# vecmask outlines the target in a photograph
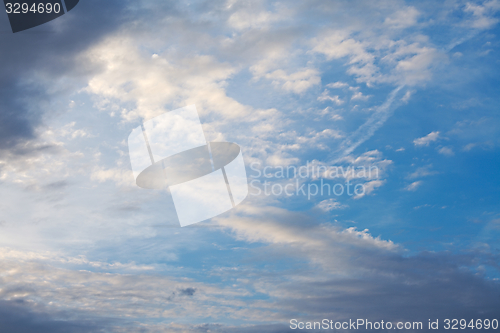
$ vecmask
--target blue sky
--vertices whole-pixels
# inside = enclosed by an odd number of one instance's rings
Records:
[[[494,318],[500,313],[499,259],[500,211],[499,145],[499,0],[476,1],[268,1],[81,1],[70,13],[41,26],[12,35],[6,15],[1,16],[0,137],[0,332],[288,332],[290,318],[303,321],[367,319],[392,321]],[[141,189],[135,185],[128,154],[127,139],[130,131],[154,116],[195,103],[208,141],[232,141],[241,145],[249,179],[278,186],[295,183],[296,179],[256,177],[252,164],[260,169],[310,165],[377,168],[378,175],[353,181],[364,186],[364,196],[251,195],[235,209],[205,222],[180,229],[171,196],[165,192]],[[306,186],[326,182],[343,184],[349,179],[322,177],[297,180]]]

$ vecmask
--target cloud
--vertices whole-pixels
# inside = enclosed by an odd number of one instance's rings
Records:
[[[496,229],[500,230],[500,218],[498,218],[491,220],[489,223],[489,227],[493,229]]]
[[[358,155],[348,155],[335,161],[343,170],[337,172],[333,172],[333,176],[343,178],[346,180],[350,180],[363,179],[368,181],[375,180],[381,180],[388,175],[387,173],[394,161],[385,158],[381,152],[377,150],[371,150]],[[313,165],[318,169],[322,166],[329,166],[323,163],[318,163],[319,165]],[[327,176],[328,172],[326,172]]]
[[[267,53],[255,55],[258,59],[234,58],[226,53],[237,52],[232,49],[225,50],[223,46],[218,50],[223,53],[208,54],[214,50],[206,50],[206,37],[213,41],[213,45],[219,45],[219,36],[206,36],[202,38],[203,33],[193,27],[193,31],[182,31],[186,34],[192,33],[200,38],[193,40],[193,45],[184,46],[188,49],[197,43],[200,48],[195,52],[179,52],[169,49],[169,40],[149,40],[146,27],[141,26],[133,33],[125,30],[120,33],[109,35],[99,43],[82,53],[81,58],[90,66],[102,69],[88,81],[86,91],[96,100],[95,107],[106,111],[111,115],[118,114],[124,123],[146,120],[170,110],[190,104],[195,104],[202,120],[207,139],[211,141],[218,140],[238,142],[246,148],[245,156],[251,156],[264,160],[285,160],[290,159],[289,153],[282,151],[278,133],[283,133],[292,121],[284,118],[281,112],[274,108],[263,109],[239,102],[235,97],[230,97],[226,90],[229,83],[245,67],[253,73],[255,78],[268,77],[279,87],[278,91],[300,93],[321,82],[317,72],[314,68],[301,68],[288,72],[282,69],[270,70],[275,65],[263,66],[257,71],[254,67],[259,64],[259,57],[266,58]],[[163,51],[145,52],[148,48],[163,49]],[[235,37],[239,44],[244,42]]]
[[[272,179],[271,187],[273,183],[279,184],[281,182],[282,187],[290,183],[290,180],[299,176],[301,182],[321,180],[332,180],[336,182],[344,181],[349,183],[348,188],[356,188],[355,199],[359,199],[366,195],[371,194],[378,188],[385,184],[388,171],[391,168],[393,161],[386,159],[381,152],[377,150],[372,150],[359,155],[349,155],[337,160],[335,165],[317,160],[308,161],[301,166],[297,165],[296,160],[292,165],[287,164],[280,164],[276,165],[276,169],[267,170],[268,179],[274,175],[278,174],[277,179]],[[325,210],[336,208],[348,208],[343,204],[337,203],[333,200],[327,199],[316,205],[316,207]],[[258,164],[258,169],[262,173],[265,165]],[[278,196],[286,197],[285,191],[277,195]],[[254,172],[251,178],[258,177]],[[267,165],[275,165],[268,162]]]
[[[64,137],[68,137],[72,139],[81,138],[91,137],[91,134],[89,133],[84,129],[75,129],[76,122],[74,121],[72,122],[67,124],[60,129],[58,134]]]
[[[321,80],[319,73],[316,69],[302,69],[292,74],[288,74],[283,70],[276,70],[270,73],[265,74],[265,78],[272,80],[273,83],[281,86],[285,91],[289,91],[300,94],[312,87],[320,84]]]
[[[424,182],[420,181],[416,181],[412,183],[406,187],[405,186],[405,190],[410,191],[416,191],[420,185]]]
[[[382,62],[392,65],[394,68],[392,75],[388,80],[394,80],[406,85],[413,86],[421,85],[431,80],[432,76],[433,68],[446,58],[433,46],[428,42],[428,38],[424,36],[417,36],[414,42],[409,43],[407,40],[400,40],[395,42],[394,52],[390,52],[382,58]]]
[[[361,100],[365,101],[372,97],[371,95],[363,95],[363,93],[358,91],[359,92],[356,92],[352,95],[351,100]]]
[[[413,140],[414,145],[417,146],[429,146],[430,143],[433,142],[437,141],[440,137],[440,132],[438,131],[434,131],[423,137]]]
[[[330,83],[326,85],[326,87],[331,88],[337,89],[340,88],[349,87],[349,85],[347,83],[338,81],[339,82]]]
[[[367,194],[374,194],[384,183],[392,162],[375,149],[352,154],[382,126],[400,104],[409,102],[411,92],[401,87],[428,84],[443,55],[428,30],[418,28],[418,22],[431,22],[425,12],[390,1],[382,6],[366,2],[271,5],[265,2],[227,1],[218,4],[196,3],[110,1],[103,4],[89,0],[71,14],[20,38],[5,40],[1,61],[12,65],[3,67],[0,137],[4,150],[0,152],[3,193],[2,239],[23,246],[59,247],[78,256],[46,254],[42,251],[2,253],[0,331],[74,332],[112,331],[123,332],[272,332],[287,331],[287,321],[292,317],[365,318],[413,319],[481,317],[498,314],[499,283],[482,276],[477,266],[484,258],[498,262],[492,254],[437,252],[410,253],[401,246],[360,226],[365,222],[319,220],[308,215],[274,207],[245,206],[216,220],[222,228],[181,230],[153,228],[149,225],[171,226],[176,217],[169,214],[167,198],[135,191],[124,146],[119,143],[139,121],[186,104],[197,103],[208,137],[220,140],[238,137],[248,161],[261,160],[273,165],[293,165],[310,156],[321,156],[320,165],[334,160],[349,166],[377,166],[380,174],[364,180]],[[316,119],[319,102],[348,103],[350,80],[391,93],[370,98],[376,105],[358,130],[346,132],[353,119],[345,110],[329,110]],[[88,93],[96,105],[79,111],[78,116],[91,110],[89,128],[72,114],[55,127],[51,115],[67,112],[58,99],[88,99]],[[468,7],[472,25],[490,27],[493,7],[488,2]],[[346,212],[347,205],[331,199],[319,202],[310,214],[327,215]],[[428,164],[407,177],[411,179],[436,174]],[[321,93],[321,80],[327,80],[326,88],[342,90]],[[114,260],[115,256],[139,258],[140,262]],[[347,118],[336,127],[328,121]],[[101,136],[98,141],[89,141],[95,132]],[[79,255],[89,252],[100,259]],[[30,210],[18,209],[19,201]],[[353,95],[365,100],[372,95]],[[303,209],[291,203],[288,209]],[[54,192],[66,192],[57,199]],[[190,258],[185,262],[175,262],[179,258]],[[319,214],[318,209],[335,213]],[[205,254],[192,261],[194,254]]]
[[[264,1],[257,1],[250,3],[243,1],[227,1],[226,6],[226,10],[231,12],[227,22],[229,26],[237,30],[256,29],[263,29],[268,28],[272,24],[281,21],[286,18],[291,14],[285,6],[276,6],[277,10],[276,12],[265,10],[266,5]]]
[[[391,32],[382,30],[381,34],[374,36],[358,31],[359,27],[351,29],[327,30],[321,35],[311,39],[312,49],[310,53],[324,54],[326,60],[343,59],[347,58],[347,74],[354,76],[357,82],[366,83],[368,87],[378,84],[390,83],[396,85],[419,86],[431,81],[433,69],[439,64],[446,60],[446,56],[434,46],[430,42],[428,37],[424,35],[411,36],[407,38],[395,39]],[[413,24],[409,19],[401,17],[405,23]],[[409,12],[415,13],[415,9],[410,8]],[[397,27],[395,25],[390,25],[385,26]]]
[[[195,294],[196,290],[195,288],[184,288],[186,289],[181,289],[180,292],[182,295],[190,296],[193,296]]]
[[[338,59],[346,57],[349,59],[348,63],[350,67],[348,73],[357,77],[358,81],[363,82],[369,82],[373,81],[378,69],[374,64],[375,59],[374,55],[366,51],[369,44],[350,38],[350,32],[343,30],[332,30],[324,33],[324,36],[320,38],[314,38],[312,41],[313,45],[312,52],[317,53],[324,54],[327,60]]]
[[[442,147],[438,149],[438,152],[443,155],[448,156],[453,156],[455,155],[452,148],[450,147]]]
[[[55,112],[49,105],[50,101],[68,95],[72,89],[78,86],[77,82],[83,79],[95,69],[81,65],[78,59],[78,55],[81,51],[96,42],[104,35],[120,27],[122,23],[119,17],[126,7],[128,2],[112,0],[104,4],[91,0],[85,5],[81,5],[70,14],[21,34],[11,34],[3,39],[1,60],[3,64],[9,64],[0,67],[0,149],[9,149],[22,142],[36,139],[38,129],[43,123],[44,115]],[[7,15],[2,15],[2,26],[8,26]],[[96,5],[100,7],[99,11],[95,12]],[[109,18],[109,12],[115,13]],[[93,24],[88,24],[91,19]]]
[[[336,104],[337,105],[341,105],[345,102],[341,100],[338,95],[331,96],[328,94],[328,90],[325,89],[321,95],[319,96],[318,96],[317,100],[321,102],[328,101],[330,101]]]
[[[43,131],[35,131],[37,139],[29,140],[19,140],[16,144],[5,150],[0,150],[0,179],[7,183],[16,184],[23,186],[31,186],[35,188],[43,182],[54,180],[65,174],[65,167],[69,164],[79,161],[82,157],[81,151],[69,151],[61,140],[61,134],[51,129],[46,129]]]
[[[306,214],[298,214],[274,207],[257,207],[244,205],[230,216],[222,218],[216,218],[218,223],[232,230],[237,238],[252,242],[260,242],[276,244],[295,244],[303,246],[306,253],[314,254],[315,250],[322,251],[329,251],[330,247],[341,247],[341,243],[355,244],[372,249],[386,249],[390,251],[397,251],[399,247],[391,241],[385,241],[379,238],[373,238],[368,232],[368,230],[358,231],[354,228],[343,230],[327,225],[319,225],[313,221]],[[314,256],[314,260],[318,260],[327,264],[329,259]],[[256,217],[262,215],[268,215],[267,219],[257,222]],[[252,227],[247,223],[255,223]],[[335,239],[337,243],[331,241]]]
[[[434,175],[439,173],[436,171],[431,170],[432,166],[432,164],[430,164],[425,166],[417,168],[415,172],[411,173],[407,178],[409,179],[413,179],[423,177]]]
[[[357,194],[354,198],[355,199],[359,199],[367,195],[371,194],[374,190],[383,185],[384,185],[385,181],[386,180],[373,180],[363,184],[363,191],[361,194]]]
[[[321,201],[318,205],[317,203],[316,207],[326,212],[339,209],[344,209],[348,207],[347,205],[344,205],[334,199],[328,199]]]
[[[261,256],[269,256],[274,253],[308,260],[315,270],[297,269],[294,277],[261,276],[257,284],[260,290],[271,290],[276,302],[274,308],[282,306],[287,318],[346,318],[362,317],[371,318],[383,317],[391,320],[406,318],[410,312],[413,319],[443,318],[453,313],[463,315],[470,311],[468,318],[484,311],[495,313],[491,306],[498,308],[496,300],[500,291],[498,283],[486,280],[461,266],[475,265],[473,256],[455,256],[448,253],[423,253],[407,256],[397,244],[374,237],[366,230],[360,231],[354,228],[339,229],[327,224],[317,224],[306,216],[274,208],[242,207],[240,211],[229,217],[219,218],[217,222],[231,230],[237,239],[267,244],[261,252]],[[455,292],[463,287],[467,290],[466,294]]]
[[[398,92],[402,89],[402,85],[393,90],[389,95],[384,103],[376,108],[374,113],[356,130],[352,133],[340,144],[340,148],[334,153],[332,154],[331,159],[339,159],[351,153],[360,145],[371,137],[385,122],[392,114],[397,105],[393,105],[394,100]]]
[[[90,176],[90,179],[99,182],[112,181],[116,184],[120,186],[128,187],[135,186],[135,181],[133,175],[129,169],[123,169],[113,168],[111,169],[95,168]]]
[[[46,313],[36,303],[26,302],[21,299],[7,300],[0,301],[0,330],[4,332],[21,333],[91,333],[102,332],[103,328],[108,325],[113,320],[101,320],[93,318],[83,319],[75,319],[74,316],[66,313],[60,313],[56,314]]]
[[[121,105],[132,102],[132,108],[124,108],[120,106],[122,118],[128,121],[151,118],[165,112],[165,105],[171,105],[172,109],[195,103],[200,111],[211,112],[216,110],[229,118],[245,116],[251,110],[227,96],[222,83],[233,75],[235,70],[228,64],[218,62],[214,57],[205,55],[175,59],[160,57],[154,59],[140,52],[137,41],[131,38],[124,38],[117,36],[110,36],[106,40],[90,49],[86,54],[86,58],[95,66],[104,69],[89,81],[87,91],[99,97],[104,101],[113,99],[119,101]]]
[[[384,24],[389,26],[395,29],[402,29],[410,27],[416,24],[417,20],[421,13],[414,7],[409,7],[405,9],[398,11],[389,17],[385,19]]]
[[[410,91],[409,89],[402,98],[401,101],[405,103],[408,103],[409,99],[410,100],[412,93],[411,89]]]
[[[53,318],[54,323],[48,320],[47,325],[67,327],[69,332],[94,332],[105,327],[111,331],[122,330],[133,332],[140,326],[146,327],[161,319],[165,321],[164,329],[168,330],[168,323],[182,317],[196,319],[206,317],[224,318],[230,311],[233,318],[243,320],[256,316],[262,315],[259,305],[255,304],[255,313],[248,307],[243,311],[237,310],[243,303],[239,300],[250,295],[248,291],[240,288],[230,288],[226,289],[184,278],[180,280],[157,274],[146,274],[142,271],[138,274],[126,264],[115,263],[114,268],[125,272],[109,271],[114,265],[104,264],[88,269],[89,262],[81,258],[55,257],[49,253],[44,256],[2,250],[3,254],[1,260],[4,271],[0,280],[2,287],[0,294],[2,301],[19,305],[15,312],[21,315],[31,309],[42,313],[38,314],[34,313],[30,314],[26,325],[33,325],[45,313],[46,318]],[[0,329],[5,328],[5,322],[0,322]],[[37,324],[43,329],[44,320]],[[65,269],[55,266],[58,260],[58,266],[64,265]],[[142,324],[133,321],[141,318]],[[207,305],[204,311],[201,304]],[[3,310],[0,305],[0,318]],[[74,324],[82,323],[81,328]],[[17,327],[23,327],[21,322]],[[56,322],[59,317],[61,322]]]
[[[494,17],[495,13],[500,10],[500,2],[497,0],[492,0],[490,1],[484,1],[482,5],[472,3],[468,2],[463,10],[467,13],[471,13],[473,17],[469,24],[474,28],[479,29],[487,29],[491,28],[498,23],[499,19]]]
[[[115,264],[119,271],[110,271],[111,265],[103,263],[93,269],[89,269],[89,260],[73,257],[5,250],[0,251],[0,263],[4,272],[0,279],[2,287],[0,295],[5,302],[14,302],[6,309],[15,309],[15,314],[28,314],[17,325],[30,333],[24,326],[36,322],[35,327],[43,332],[43,325],[51,326],[52,317],[66,332],[90,332],[102,330],[128,332],[145,331],[198,332],[202,327],[217,332],[273,332],[285,330],[290,318],[312,319],[320,317],[341,319],[360,316],[374,320],[398,320],[412,314],[408,320],[425,320],[429,317],[442,319],[451,315],[469,319],[482,313],[487,317],[499,311],[497,299],[500,289],[498,283],[484,279],[468,268],[478,264],[476,254],[454,255],[447,253],[423,253],[408,255],[400,245],[373,235],[367,230],[359,230],[353,227],[343,228],[319,221],[304,213],[292,212],[280,208],[243,205],[231,214],[217,218],[217,223],[236,240],[252,243],[254,260],[240,263],[236,268],[232,262],[220,262],[202,273],[199,281],[189,278],[172,278],[172,266],[164,271],[156,270],[148,274]],[[261,264],[288,261],[292,262],[283,270],[273,270],[263,274]],[[202,282],[207,274],[215,281],[223,281],[211,283]],[[237,323],[231,327],[227,320]]]
[[[327,106],[327,107],[319,111],[318,114],[321,116],[327,116],[332,120],[337,121],[345,119],[339,114],[342,110],[335,109],[330,106]]]

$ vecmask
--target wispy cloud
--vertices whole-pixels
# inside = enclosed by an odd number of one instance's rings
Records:
[[[414,7],[409,7],[398,11],[389,17],[385,19],[384,23],[392,28],[397,29],[402,29],[410,27],[416,24],[418,18],[420,14],[418,10]]]
[[[493,15],[500,10],[500,2],[496,0],[492,0],[490,1],[485,1],[481,4],[476,4],[468,2],[464,8],[464,12],[472,14],[473,18],[470,22],[471,26],[478,29],[487,29],[497,24],[499,20]]]
[[[331,160],[337,160],[351,153],[360,145],[367,140],[374,134],[376,130],[380,128],[391,115],[394,110],[398,106],[393,104],[398,92],[403,88],[403,86],[399,86],[392,91],[387,98],[387,99],[383,104],[376,108],[374,112],[367,121],[363,124],[340,144],[340,148],[335,153],[331,155]]]
[[[422,182],[423,181],[416,181],[410,184],[406,187],[405,186],[405,190],[410,191],[415,191],[421,186]]]
[[[328,90],[324,90],[322,94],[319,96],[318,96],[317,100],[322,102],[326,101],[330,101],[336,104],[337,105],[341,105],[345,102],[341,100],[338,95],[330,96]]]
[[[433,175],[438,174],[438,172],[434,170],[432,170],[432,164],[430,164],[425,166],[417,168],[417,169],[406,178],[411,179],[412,179],[424,177]]]
[[[455,154],[452,148],[450,147],[442,147],[438,149],[438,152],[443,155],[448,156],[454,156]]]
[[[339,82],[335,82],[327,84],[326,87],[331,88],[337,89],[346,87],[350,87],[349,86],[347,83],[338,81]]]
[[[341,203],[334,199],[329,199],[321,201],[318,205],[317,203],[316,207],[322,210],[327,212],[335,210],[348,208],[348,205],[341,204]]]
[[[414,145],[417,146],[429,146],[430,143],[435,142],[440,138],[440,132],[438,131],[434,131],[423,137],[413,140]]]

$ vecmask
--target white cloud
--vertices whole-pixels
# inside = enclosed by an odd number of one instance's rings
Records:
[[[228,20],[228,24],[232,27],[238,30],[248,29],[263,28],[276,21],[279,20],[279,16],[273,14],[273,13],[265,11],[256,12],[252,12],[248,10],[240,10],[234,13],[230,16]]]
[[[325,86],[329,88],[333,88],[337,89],[340,88],[349,87],[349,85],[347,83],[338,81],[339,82],[330,83]]]
[[[331,159],[340,159],[351,153],[360,145],[367,140],[374,134],[376,130],[380,128],[390,116],[397,105],[392,105],[395,99],[402,86],[399,86],[393,90],[383,104],[375,108],[375,112],[356,130],[349,135],[340,145],[339,149],[331,155]]]
[[[352,95],[351,100],[361,100],[365,101],[369,99],[373,95],[363,95],[363,93],[358,91],[359,92],[356,92]]]
[[[165,112],[165,105],[170,105],[174,108],[196,103],[199,112],[214,112],[222,114],[228,118],[241,117],[249,114],[250,108],[239,103],[225,94],[224,81],[230,78],[235,72],[235,68],[225,63],[218,62],[213,56],[203,55],[196,55],[191,57],[173,58],[157,57],[153,59],[140,51],[140,42],[129,37],[110,36],[97,45],[91,48],[85,55],[89,62],[102,70],[89,80],[87,91],[105,100],[116,100],[123,104],[132,103],[133,108],[120,107],[122,118],[130,122],[139,118],[148,119]]]
[[[367,181],[378,180],[382,180],[386,177],[388,170],[394,161],[386,159],[380,151],[376,150],[371,151],[368,151],[360,155],[348,155],[335,161],[338,165],[343,166],[344,172],[334,173],[335,176],[341,177],[346,180],[363,179]],[[363,169],[366,172],[362,172]]]
[[[412,93],[412,91],[408,90],[402,98],[401,101],[405,103],[408,103],[411,97]]]
[[[331,198],[331,199],[324,200],[317,204],[316,207],[326,212],[328,212],[334,210],[343,209],[348,208],[348,206],[342,204],[336,200]]]
[[[438,131],[434,131],[423,137],[415,139],[413,142],[415,146],[429,146],[430,143],[433,142],[437,141],[440,137],[440,132]]]
[[[424,182],[420,181],[416,181],[412,183],[405,188],[405,190],[410,191],[416,191],[420,185]]]
[[[317,100],[322,102],[327,101],[331,101],[335,103],[337,105],[341,105],[345,102],[341,100],[338,95],[330,96],[327,89],[326,91],[326,88],[320,96],[318,96]]]
[[[233,318],[242,321],[256,318],[263,315],[257,303],[252,311],[252,305],[246,302],[244,312],[236,309],[243,304],[241,299],[251,294],[245,289],[232,287],[226,288],[194,281],[186,278],[181,279],[155,274],[147,274],[152,268],[119,263],[94,265],[83,258],[53,258],[41,255],[9,251],[2,254],[1,262],[4,272],[0,279],[1,285],[10,287],[2,289],[1,297],[3,301],[17,300],[27,304],[39,304],[49,313],[56,315],[60,312],[79,314],[94,318],[105,317],[121,318],[120,322],[115,324],[125,324],[126,318],[141,319],[141,324],[136,325],[146,327],[149,322],[164,321],[164,331],[170,331],[167,323],[180,318],[190,318],[194,320],[200,315],[222,318],[228,315]],[[57,266],[72,267],[74,269],[65,269]],[[138,328],[134,326],[136,333]]]
[[[74,121],[70,123],[65,125],[60,129],[57,131],[59,135],[65,137],[69,137],[73,139],[78,138],[84,138],[93,136],[84,129],[75,129],[76,121],[75,123]]]
[[[446,58],[429,42],[428,36],[419,35],[406,39],[393,40],[386,34],[374,39],[367,38],[363,39],[355,31],[341,30],[328,30],[320,37],[311,39],[312,47],[311,52],[323,54],[327,60],[347,58],[348,74],[353,75],[358,82],[363,82],[370,86],[379,83],[392,83],[400,85],[408,85],[412,86],[421,85],[431,80],[433,67]],[[383,66],[384,71],[380,70]]]
[[[312,52],[324,54],[327,60],[338,59],[346,57],[349,59],[348,63],[350,67],[347,73],[354,75],[362,82],[372,82],[378,70],[374,63],[375,59],[374,55],[366,51],[366,49],[369,45],[368,43],[357,41],[350,37],[350,32],[343,30],[331,30],[326,32],[322,38],[314,38],[312,41],[313,47]]]
[[[453,149],[450,147],[442,147],[438,149],[438,152],[443,155],[448,156],[453,156],[455,155]]]
[[[464,12],[473,14],[473,18],[469,23],[473,28],[482,29],[487,29],[491,28],[499,22],[498,18],[494,17],[495,13],[500,10],[500,2],[497,0],[493,0],[489,1],[486,1],[481,5],[468,2],[464,8]]]
[[[322,116],[327,116],[332,120],[337,121],[345,119],[339,114],[342,110],[335,109],[329,106],[328,106],[325,108],[318,112]]]
[[[374,180],[363,184],[363,186],[364,192],[361,193],[354,196],[354,199],[359,199],[365,196],[370,194],[375,190],[385,184],[386,181],[384,180]]]
[[[273,6],[275,11],[266,10],[267,5],[265,1],[256,0],[251,2],[232,0],[226,2],[226,10],[231,13],[227,21],[228,26],[237,30],[264,29],[270,28],[272,24],[285,20],[294,14],[292,10],[289,6],[283,6],[277,5]]]
[[[295,214],[282,209],[271,207],[255,207],[241,204],[233,216],[217,218],[218,223],[233,230],[238,238],[251,242],[261,242],[277,244],[293,244],[302,246],[305,251],[311,255],[311,259],[329,265],[329,258],[321,258],[316,251],[325,252],[331,251],[335,248],[340,248],[342,243],[362,246],[369,249],[381,249],[398,252],[400,248],[392,242],[372,237],[367,230],[359,231],[354,228],[343,230],[327,225],[312,225],[308,223],[308,218],[301,214]],[[256,219],[259,215],[268,216],[264,219]]]
[[[69,151],[66,144],[63,140],[66,137],[72,137],[74,133],[68,132],[66,126],[61,129],[45,128],[39,128],[36,139],[23,141],[8,151],[0,151],[0,180],[13,184],[17,184],[21,186],[29,186],[34,189],[39,189],[41,184],[66,178],[69,174],[67,165],[71,165],[72,175],[82,174],[81,165],[84,154],[78,150]]]
[[[384,24],[389,26],[395,29],[402,29],[410,27],[416,24],[417,20],[420,15],[419,11],[413,7],[409,7],[398,11],[389,17],[384,21]]]
[[[91,180],[98,181],[98,182],[113,181],[117,186],[131,187],[135,186],[135,181],[131,170],[127,169],[111,168],[112,169],[99,168],[95,168],[92,172],[90,176]]]
[[[434,175],[439,173],[436,171],[431,170],[432,166],[431,164],[425,166],[417,168],[417,170],[409,175],[408,178],[408,179],[412,179],[429,176]]]
[[[411,86],[419,85],[428,82],[432,77],[432,69],[437,63],[445,58],[437,49],[430,44],[426,36],[417,36],[412,44],[405,40],[395,41],[391,52],[384,56],[381,60],[386,63],[390,64],[395,67],[389,79]]]
[[[319,85],[321,80],[319,73],[316,69],[305,68],[307,69],[301,69],[298,71],[291,74],[287,74],[284,70],[279,69],[265,75],[266,78],[272,80],[273,84],[280,85],[285,91],[289,91],[300,94],[312,87],[312,86]]]

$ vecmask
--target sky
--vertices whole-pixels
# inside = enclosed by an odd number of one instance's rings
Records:
[[[500,319],[500,175],[500,125],[499,0],[395,1],[239,1],[82,0],[71,12],[40,26],[13,34],[6,13],[0,17],[0,332],[293,332],[289,321],[356,320],[406,322],[453,319]],[[142,189],[135,184],[126,141],[132,130],[156,115],[195,104],[208,142],[237,142],[244,157],[250,193],[239,206],[212,219],[181,228],[169,191]],[[318,191],[323,185],[345,189],[340,195]],[[346,183],[358,186],[358,192],[347,193]],[[296,169],[306,176],[279,172]],[[359,170],[376,170],[368,174],[359,174]]]

